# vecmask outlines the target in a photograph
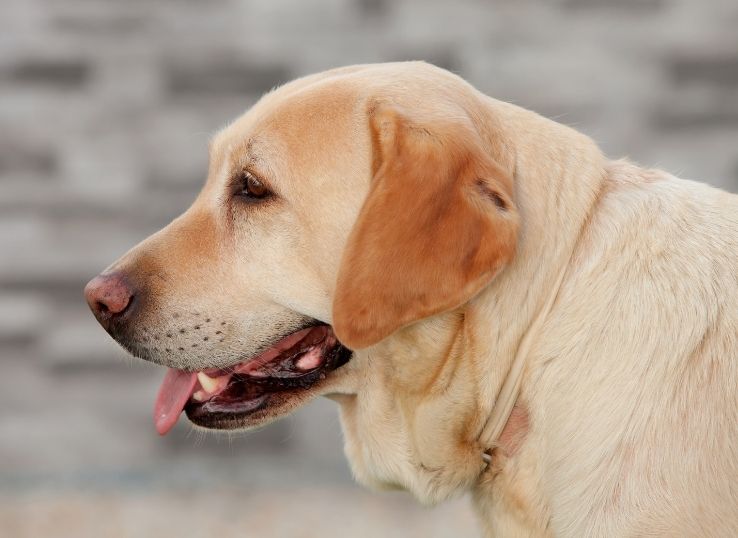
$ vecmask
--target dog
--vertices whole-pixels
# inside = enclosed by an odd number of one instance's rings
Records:
[[[456,75],[421,62],[349,66],[301,78],[272,91],[211,140],[208,179],[193,205],[164,229],[140,243],[86,286],[86,299],[101,325],[134,356],[169,367],[155,404],[155,427],[164,435],[184,411],[192,424],[209,429],[248,429],[274,421],[321,394],[338,402],[348,461],[357,481],[374,488],[403,488],[427,504],[469,491],[487,537],[738,536],[738,196],[624,161],[607,160],[589,137],[534,113],[484,95]]]

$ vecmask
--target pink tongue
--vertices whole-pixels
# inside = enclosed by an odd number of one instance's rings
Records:
[[[186,372],[174,369],[169,369],[165,376],[157,396],[154,409],[154,420],[157,431],[160,435],[164,435],[170,431],[175,425],[189,398],[197,381],[197,374],[193,372]]]

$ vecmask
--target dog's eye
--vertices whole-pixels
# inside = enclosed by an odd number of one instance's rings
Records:
[[[271,194],[262,181],[249,172],[244,172],[242,177],[236,194],[241,197],[251,200],[257,200],[266,198]]]

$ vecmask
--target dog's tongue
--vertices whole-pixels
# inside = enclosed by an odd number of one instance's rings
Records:
[[[177,421],[192,393],[194,387],[197,382],[197,374],[193,372],[186,372],[174,369],[169,369],[165,376],[157,396],[154,409],[154,420],[157,431],[160,435],[164,435],[172,429]]]

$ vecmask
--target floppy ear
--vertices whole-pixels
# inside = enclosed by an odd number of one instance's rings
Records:
[[[407,115],[393,107],[379,106],[369,112],[374,150],[374,174],[368,195],[348,239],[339,270],[333,306],[333,326],[340,341],[354,349],[372,345],[404,326],[420,319],[460,306],[480,291],[514,255],[519,218],[512,197],[512,177],[484,152],[481,140],[468,118],[436,119],[425,124],[408,119]]]

